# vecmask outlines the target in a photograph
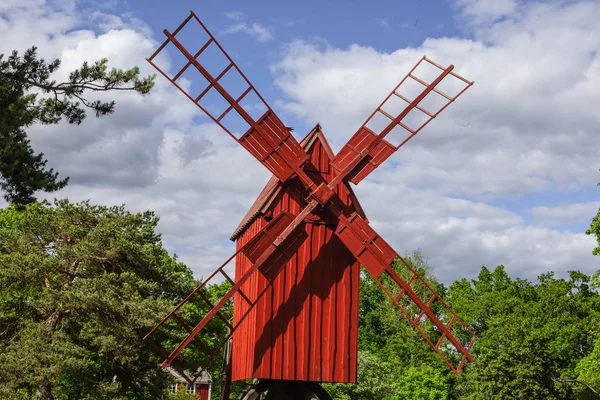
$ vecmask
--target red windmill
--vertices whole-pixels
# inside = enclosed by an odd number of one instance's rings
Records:
[[[270,171],[273,175],[231,238],[236,241],[236,252],[145,336],[154,343],[160,328],[174,321],[188,331],[182,341],[169,346],[154,344],[165,358],[163,365],[177,367],[176,360],[185,354],[188,345],[197,344],[207,356],[207,364],[218,356],[232,337],[229,379],[259,378],[267,381],[304,382],[316,391],[314,382],[356,382],[357,358],[359,269],[362,265],[406,318],[457,375],[466,361],[474,361],[469,352],[476,338],[474,333],[412,267],[374,231],[348,183],[357,184],[458,98],[473,83],[453,72],[453,66],[442,67],[424,56],[392,91],[338,153],[334,155],[318,125],[299,143],[195,14],[191,13],[174,32],[164,31],[167,39],[148,60],[161,73],[217,124]],[[152,62],[169,45],[185,56],[185,65],[172,77]],[[194,325],[184,322],[177,312],[198,295],[208,303],[209,311]],[[186,26],[197,24],[206,33],[207,41],[188,51],[178,38]],[[217,276],[231,282],[231,288],[213,305],[201,288]],[[212,348],[200,339],[214,317],[223,320],[231,332],[227,338],[211,339]],[[194,92],[179,79],[191,69],[208,82],[203,90]],[[210,59],[203,56],[211,49],[228,61],[219,72],[208,71]],[[227,87],[227,77],[233,75],[244,82],[244,88],[235,93]],[[255,117],[256,105],[245,106],[243,101],[253,95],[264,109]],[[234,299],[233,321],[229,321],[220,311]],[[235,258],[235,280],[225,272],[224,267]],[[219,110],[204,100],[211,96],[225,105]],[[449,81],[454,83],[454,92],[442,91],[442,84]],[[428,83],[420,71],[436,71]],[[402,262],[393,267],[394,259]]]

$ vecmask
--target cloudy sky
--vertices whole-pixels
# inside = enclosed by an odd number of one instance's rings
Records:
[[[392,0],[350,1],[206,1],[150,2],[138,0],[3,0],[0,4],[0,54],[36,45],[43,57],[63,60],[57,79],[85,61],[108,57],[111,66],[124,68],[139,65],[145,74],[154,72],[145,60],[163,40],[163,28],[173,30],[192,8],[199,15],[286,124],[294,127],[298,140],[319,121],[336,152],[417,60],[425,55],[475,81],[475,85],[437,119],[355,189],[374,227],[402,254],[420,248],[442,281],[475,276],[481,267],[504,264],[511,276],[533,279],[550,269],[563,277],[572,268],[590,273],[600,268],[600,260],[590,255],[596,241],[584,233],[599,206],[600,163],[597,156],[600,97],[600,3],[596,1],[436,0],[400,2]],[[228,238],[270,175],[267,171],[160,76],[153,94],[144,97],[131,93],[110,94],[117,102],[117,113],[104,119],[89,118],[80,126],[35,126],[29,131],[35,150],[44,152],[51,166],[72,179],[67,189],[44,197],[67,197],[73,201],[87,199],[100,204],[126,204],[131,211],[154,210],[161,216],[160,229],[166,246],[193,269],[197,277],[205,276],[231,254],[233,245]],[[179,61],[174,54],[159,61],[174,71]]]

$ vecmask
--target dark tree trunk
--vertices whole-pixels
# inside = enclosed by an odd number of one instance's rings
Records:
[[[44,376],[41,380],[38,386],[38,388],[36,392],[36,400],[54,400],[54,398],[52,394],[52,385],[50,381]]]

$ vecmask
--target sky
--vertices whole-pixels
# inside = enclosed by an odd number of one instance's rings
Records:
[[[0,54],[37,46],[42,57],[62,61],[56,80],[85,62],[107,57],[112,68],[140,67],[144,75],[155,72],[145,60],[164,39],[163,28],[173,31],[192,9],[199,16],[286,125],[292,126],[298,140],[319,122],[334,151],[338,151],[414,64],[425,54],[442,65],[454,64],[456,72],[475,82],[471,89],[354,189],[373,226],[401,255],[420,248],[438,278],[446,284],[463,277],[475,278],[483,265],[492,268],[501,263],[512,277],[533,279],[549,270],[564,278],[570,269],[590,273],[600,268],[599,258],[590,255],[596,241],[584,232],[600,207],[600,162],[597,156],[600,96],[600,1],[435,0],[394,1],[390,0],[252,1],[203,1],[151,2],[139,0],[3,0],[0,5]],[[45,153],[49,165],[71,180],[65,189],[38,198],[90,199],[95,204],[125,204],[130,211],[154,210],[161,218],[159,225],[165,247],[193,270],[197,278],[206,277],[235,250],[229,237],[270,176],[268,172],[160,75],[150,96],[121,92],[94,96],[117,101],[115,114],[100,119],[90,116],[82,125],[31,126],[29,133],[34,150]],[[181,59],[171,53],[157,62],[173,73]],[[189,33],[185,46],[203,45]],[[184,84],[195,90],[198,86],[188,79]]]

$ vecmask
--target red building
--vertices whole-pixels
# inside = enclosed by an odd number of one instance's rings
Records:
[[[188,380],[192,382],[191,384],[176,371],[169,367],[167,371],[173,376],[175,381],[169,385],[169,390],[173,393],[184,391],[186,393],[193,396],[199,400],[210,400],[212,379],[210,375],[207,371],[203,371],[201,375],[194,381],[189,375]]]
[[[308,381],[341,382],[356,382],[357,360],[359,264],[334,233],[337,222],[326,208],[304,224],[304,236],[287,245],[286,251],[292,255],[281,272],[273,281],[271,277],[285,265],[269,262],[270,270],[252,276],[241,288],[252,299],[266,288],[266,292],[233,335],[232,379],[261,378]],[[307,191],[297,178],[283,182],[272,176],[232,236],[238,249],[249,241],[273,218],[285,211],[297,215],[306,204]],[[334,156],[318,124],[300,143],[311,159],[303,168],[312,179],[329,181],[333,172],[330,163]],[[342,182],[336,187],[344,207],[366,217],[350,186]],[[236,280],[253,265],[241,252],[236,259]],[[234,315],[237,319],[248,310],[248,303],[236,295],[234,301]]]

